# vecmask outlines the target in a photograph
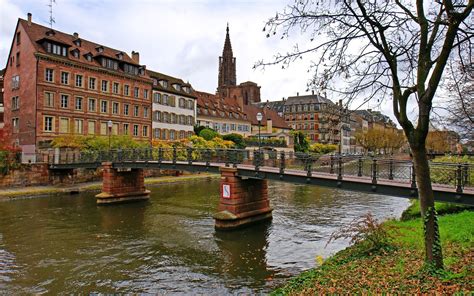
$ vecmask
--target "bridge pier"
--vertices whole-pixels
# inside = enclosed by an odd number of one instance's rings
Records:
[[[214,216],[216,230],[230,230],[238,228],[258,222],[267,220],[272,218],[272,209],[268,197],[268,185],[267,180],[251,179],[243,179],[237,175],[237,168],[222,167],[220,170],[221,174],[220,191],[221,195],[217,213]]]
[[[148,200],[149,198],[150,191],[145,189],[144,182],[144,178],[143,169],[131,169],[123,171],[120,171],[112,166],[112,162],[102,162],[103,172],[103,181],[102,192],[96,195],[97,200],[97,204],[107,204],[120,203],[144,200]]]

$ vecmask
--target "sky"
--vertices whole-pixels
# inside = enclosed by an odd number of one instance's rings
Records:
[[[305,45],[305,37],[297,34],[286,39],[266,38],[263,29],[266,20],[284,8],[292,0],[236,0],[228,1],[206,0],[183,0],[179,1],[165,0],[57,0],[53,5],[54,29],[71,34],[77,32],[82,38],[126,52],[136,51],[140,52],[140,63],[145,65],[150,69],[180,78],[191,83],[194,89],[214,93],[217,87],[218,69],[218,57],[222,54],[227,23],[229,23],[232,48],[237,61],[237,83],[253,81],[260,85],[262,101],[280,100],[284,97],[307,94],[307,83],[311,76],[308,70],[310,58],[295,62],[288,68],[283,70],[280,66],[273,66],[262,69],[253,69],[253,65],[260,59],[270,60],[277,53],[291,51],[295,42]],[[26,19],[27,12],[32,12],[33,22],[49,26],[49,0],[0,0],[0,68],[6,64],[7,57],[18,17]],[[380,110],[394,119],[391,109],[391,102],[378,106],[374,103],[362,107]],[[336,101],[340,98],[328,96],[331,100]]]

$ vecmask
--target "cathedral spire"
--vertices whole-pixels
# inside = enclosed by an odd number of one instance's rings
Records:
[[[236,86],[236,60],[233,56],[232,48],[230,39],[229,30],[229,25],[227,22],[226,32],[226,36],[222,56],[219,57],[219,66],[218,87],[217,92],[222,95],[226,95],[225,86]]]

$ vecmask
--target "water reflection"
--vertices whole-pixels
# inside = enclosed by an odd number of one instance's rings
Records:
[[[217,207],[219,180],[214,179],[153,187],[150,202],[97,207],[93,194],[68,195],[0,202],[0,292],[27,294],[88,293],[92,292],[113,293],[203,294],[208,295],[266,293],[288,277],[315,266],[315,255],[326,257],[348,245],[343,241],[324,247],[329,236],[335,230],[369,211],[382,218],[398,216],[407,204],[407,200],[317,187],[274,182],[269,183],[269,193],[273,209],[273,221],[233,232],[215,232],[213,215]]]

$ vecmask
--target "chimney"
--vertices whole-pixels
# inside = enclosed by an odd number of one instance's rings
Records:
[[[27,16],[28,26],[31,26],[32,20],[32,14],[31,13],[27,13]]]
[[[312,90],[312,95],[314,95],[314,90]]]
[[[79,38],[79,34],[76,32],[74,32],[73,35],[77,40]]]
[[[299,92],[297,92],[297,96],[299,96]]]
[[[270,133],[268,134],[272,133],[272,122],[271,118],[267,117],[267,124],[266,122],[267,126],[266,124],[267,129],[267,133]]]
[[[138,64],[139,64],[139,52],[132,51],[131,56],[132,54],[132,60]]]

